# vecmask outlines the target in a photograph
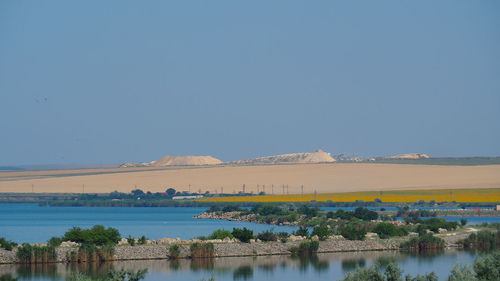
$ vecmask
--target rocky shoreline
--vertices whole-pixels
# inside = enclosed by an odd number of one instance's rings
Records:
[[[226,240],[211,240],[201,241],[197,239],[185,240],[166,238],[153,241],[149,240],[147,245],[116,245],[112,261],[132,260],[145,260],[168,259],[171,245],[179,245],[179,251],[178,258],[190,258],[190,246],[194,243],[212,243],[214,247],[214,257],[233,257],[256,256],[279,255],[291,255],[291,248],[299,245],[305,238],[298,236],[293,236],[286,242],[262,242],[253,240],[251,243],[242,243],[232,239]],[[409,238],[397,238],[387,239],[371,238],[361,241],[358,240],[354,241],[348,240],[338,237],[332,237],[324,241],[319,241],[318,253],[347,252],[376,251],[389,251],[400,250],[399,244]],[[66,243],[56,249],[57,258],[54,260],[59,263],[70,263],[69,257],[71,253],[78,250],[78,244]],[[16,249],[9,251],[0,248],[0,264],[12,264],[19,263],[16,253]],[[443,235],[447,248],[460,247],[457,243],[460,239],[464,239],[467,234],[461,234],[457,235]]]

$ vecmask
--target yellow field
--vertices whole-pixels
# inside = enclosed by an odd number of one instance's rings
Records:
[[[332,193],[304,194],[275,195],[255,196],[223,197],[219,197],[207,199],[201,199],[198,201],[223,202],[307,202],[312,200],[321,201],[326,201],[330,200],[336,202],[353,202],[357,200],[369,201],[373,201],[378,198],[385,202],[415,202],[421,200],[429,201],[434,200],[437,202],[447,201],[468,202],[500,202],[500,189],[443,189],[441,190],[417,190],[395,191],[383,191]]]

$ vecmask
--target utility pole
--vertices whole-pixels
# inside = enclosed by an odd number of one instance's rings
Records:
[[[30,185],[32,186],[32,193],[34,193],[34,184]]]
[[[286,186],[287,194],[289,194],[289,188],[288,183]]]
[[[265,183],[263,186],[263,191],[265,194]]]
[[[274,185],[273,183],[271,187],[272,189],[272,195],[274,195]]]
[[[304,185],[301,185],[301,193],[303,196],[304,192]]]
[[[282,186],[283,194],[285,194],[285,185],[283,184]]]
[[[221,187],[221,194],[223,194],[223,187],[221,185],[220,189]]]
[[[257,193],[259,193],[259,184],[257,184]]]
[[[188,193],[191,193],[191,190],[190,192],[191,188],[191,184],[189,184],[188,191]]]
[[[82,193],[85,194],[85,184],[83,184],[82,187]]]
[[[243,184],[242,189],[243,193],[245,193],[245,184]]]

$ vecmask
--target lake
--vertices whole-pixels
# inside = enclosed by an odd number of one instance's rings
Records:
[[[477,256],[473,253],[454,250],[449,250],[440,254],[423,256],[419,255],[413,255],[397,252],[354,252],[319,254],[315,257],[303,258],[295,258],[287,256],[239,257],[192,260],[182,260],[174,261],[162,260],[140,261],[128,261],[98,264],[75,264],[71,265],[59,264],[30,266],[16,265],[0,265],[0,276],[7,275],[17,277],[21,280],[36,280],[40,281],[57,280],[64,280],[74,272],[79,271],[97,277],[102,277],[110,268],[119,269],[123,268],[136,270],[143,269],[149,270],[144,281],[176,280],[193,281],[206,280],[212,276],[217,281],[235,281],[239,280],[258,281],[276,280],[299,281],[307,280],[311,281],[340,280],[346,272],[351,271],[358,267],[363,267],[395,261],[405,273],[413,275],[428,273],[434,271],[442,281],[446,279],[455,264],[471,264]]]
[[[71,227],[76,226],[88,228],[97,224],[117,228],[123,237],[131,236],[138,237],[144,235],[150,239],[155,239],[167,237],[186,239],[207,235],[217,229],[224,229],[231,230],[235,227],[246,227],[258,232],[271,229],[290,232],[295,231],[297,227],[283,226],[277,226],[242,222],[202,219],[193,219],[195,215],[204,212],[207,208],[187,207],[82,207],[47,207],[36,204],[23,204],[13,203],[11,204],[0,204],[0,236],[19,243],[26,242],[32,243],[39,242],[45,242],[53,236],[61,236]]]
[[[123,237],[131,236],[138,237],[144,235],[150,239],[155,239],[167,237],[186,239],[207,235],[219,228],[230,230],[235,227],[246,227],[257,232],[268,230],[292,232],[298,228],[287,226],[279,226],[242,222],[202,219],[193,219],[194,216],[206,210],[206,208],[198,207],[55,207],[41,206],[37,204],[3,203],[0,207],[0,236],[19,243],[26,242],[32,243],[39,242],[45,242],[52,237],[64,234],[70,227],[77,226],[87,228],[97,224],[117,228]],[[470,223],[495,222],[500,222],[500,217],[466,217]],[[445,219],[455,221],[460,220],[459,216]]]

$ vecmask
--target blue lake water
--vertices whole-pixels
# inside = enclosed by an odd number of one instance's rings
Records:
[[[143,235],[151,239],[155,239],[167,237],[186,239],[209,234],[213,231],[221,228],[230,230],[234,227],[246,227],[258,232],[271,229],[290,232],[296,230],[296,227],[278,226],[241,222],[201,219],[194,219],[193,216],[203,212],[207,208],[181,207],[65,207],[47,207],[34,204],[0,204],[0,236],[16,242],[44,242],[54,236],[60,236],[73,226],[88,227],[99,224],[104,226],[117,228],[124,237],[128,236],[139,237]]]
[[[144,235],[151,239],[168,237],[186,239],[210,234],[214,230],[221,228],[231,230],[235,227],[246,227],[258,232],[271,229],[290,232],[296,230],[296,227],[267,225],[244,222],[237,222],[216,220],[194,219],[193,216],[203,212],[207,208],[189,207],[53,207],[40,206],[36,204],[0,204],[0,237],[4,237],[19,243],[24,242],[45,242],[51,237],[61,235],[73,226],[88,227],[98,224],[117,228],[124,237],[129,235],[136,237]],[[469,223],[500,222],[500,217],[467,217]],[[446,220],[458,221],[461,217],[450,217]],[[334,210],[332,207],[327,210]]]

